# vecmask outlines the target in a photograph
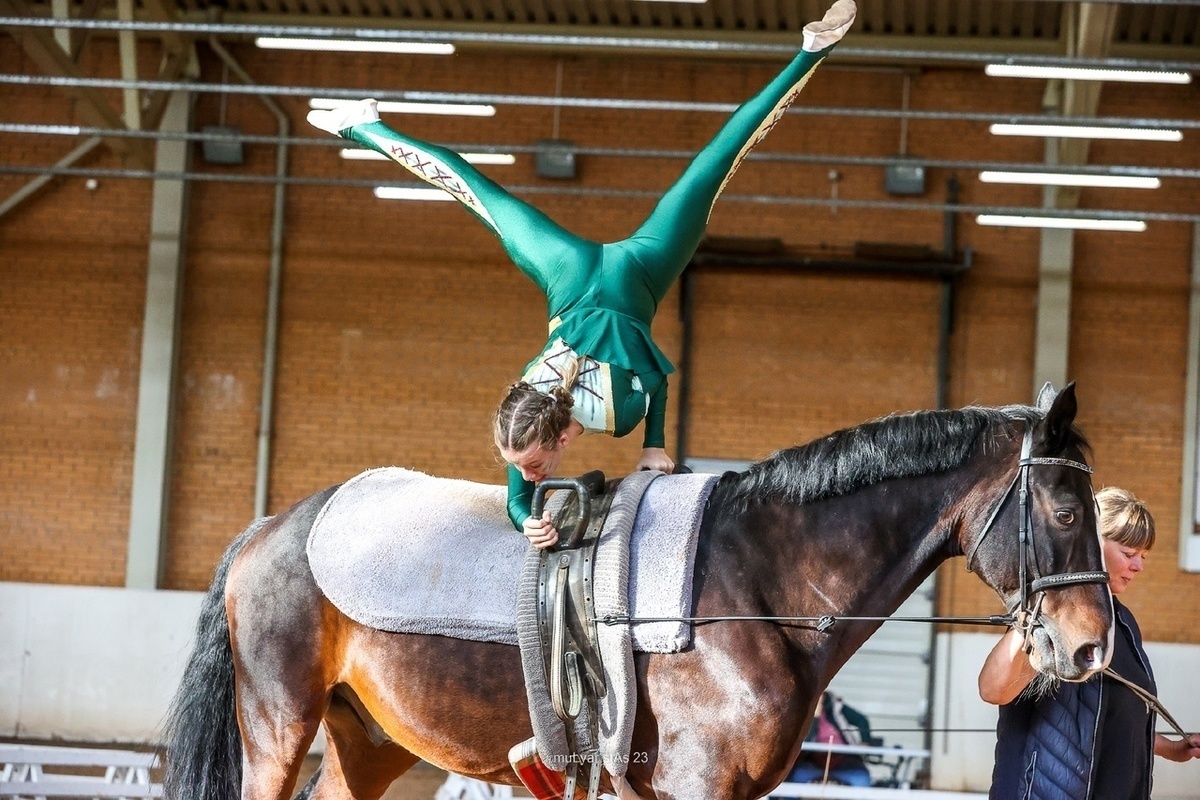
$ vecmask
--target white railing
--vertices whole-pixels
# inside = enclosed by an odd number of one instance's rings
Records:
[[[0,798],[33,798],[37,800],[52,798],[97,798],[111,799],[162,798],[162,785],[151,782],[150,771],[159,765],[157,754],[120,750],[30,745],[0,744]],[[103,770],[103,774],[87,775],[67,770],[83,768]]]
[[[875,787],[857,787],[828,784],[812,784],[784,783],[771,791],[771,797],[790,798],[811,798],[819,800],[986,800],[987,793]]]
[[[927,749],[909,748],[897,746],[889,747],[878,745],[855,745],[830,742],[807,741],[802,744],[802,751],[835,754],[855,755],[864,757],[873,763],[890,766],[889,788],[911,788],[917,766],[929,758],[931,752]]]
[[[812,798],[820,800],[983,800],[988,796],[984,793],[931,790],[910,788],[915,766],[931,756],[928,749],[814,742],[803,742],[802,751],[863,756],[875,762],[888,763],[892,768],[892,786],[857,787],[834,784],[785,782],[770,792],[771,798]]]

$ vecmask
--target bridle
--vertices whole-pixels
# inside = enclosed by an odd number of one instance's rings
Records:
[[[1027,426],[1024,433],[1017,472],[989,516],[982,532],[967,554],[967,570],[973,572],[975,555],[983,541],[991,530],[1014,488],[1018,488],[1019,514],[1018,528],[1019,546],[1018,560],[1019,604],[1009,610],[1015,621],[1014,625],[1024,632],[1026,650],[1030,649],[1032,629],[1040,626],[1039,618],[1044,591],[1089,583],[1109,583],[1110,577],[1106,571],[1067,572],[1041,575],[1038,567],[1036,549],[1033,542],[1032,510],[1030,504],[1030,468],[1039,465],[1070,467],[1090,475],[1094,471],[1085,463],[1065,458],[1032,456],[1032,426]],[[1028,576],[1030,565],[1034,574],[1032,582]]]

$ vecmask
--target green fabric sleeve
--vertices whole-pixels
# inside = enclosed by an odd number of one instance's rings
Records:
[[[665,430],[667,395],[667,380],[664,375],[658,386],[650,396],[645,421],[643,448],[665,448]]]
[[[523,531],[523,521],[531,516],[531,504],[535,486],[534,482],[525,480],[518,469],[510,463],[507,467],[508,479],[508,493],[507,508],[510,519],[518,531]]]

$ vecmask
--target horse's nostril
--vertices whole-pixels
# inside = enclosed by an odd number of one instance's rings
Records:
[[[1103,649],[1099,643],[1093,642],[1080,647],[1076,652],[1075,659],[1076,666],[1083,670],[1095,670],[1100,669],[1103,665]]]

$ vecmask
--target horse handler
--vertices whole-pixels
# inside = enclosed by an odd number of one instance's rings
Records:
[[[769,85],[737,109],[708,145],[702,149],[633,235],[620,241],[602,244],[578,237],[488,179],[450,150],[397,133],[380,122],[374,99],[332,111],[311,111],[307,118],[314,126],[384,154],[425,181],[448,192],[494,232],[513,261],[546,294],[549,316],[549,340],[518,381],[510,386],[494,417],[494,440],[508,466],[508,511],[513,523],[538,549],[553,546],[559,535],[546,514],[539,520],[529,516],[534,484],[555,474],[566,447],[583,433],[600,433],[623,438],[645,418],[643,451],[636,468],[671,472],[675,466],[663,447],[668,375],[675,369],[651,338],[650,328],[657,306],[690,260],[701,239],[716,199],[747,153],[766,136],[800,92],[815,69],[850,27],[856,12],[855,0],[837,0],[822,19],[804,27],[802,50]]]
[[[995,644],[979,676],[979,691],[983,701],[1000,706],[996,758],[990,797],[999,800],[1017,797],[1051,797],[1066,800],[1149,800],[1154,755],[1181,763],[1200,757],[1200,734],[1174,740],[1154,731],[1156,716],[1138,694],[1103,673],[1081,683],[1059,683],[1048,688],[1026,690],[1038,676],[1026,653],[1023,633],[1014,626]],[[1146,506],[1126,490],[1110,486],[1097,493],[1105,564],[1110,573],[1116,624],[1111,669],[1152,696],[1157,690],[1149,660],[1142,645],[1141,632],[1130,610],[1117,600],[1143,568],[1143,559],[1155,542],[1155,522]]]

